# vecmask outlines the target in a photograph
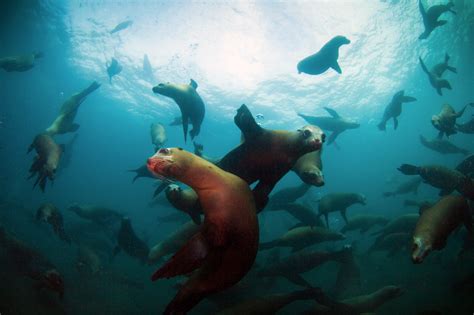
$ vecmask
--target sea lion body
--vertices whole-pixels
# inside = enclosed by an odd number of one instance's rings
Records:
[[[432,207],[424,211],[421,215],[416,226],[413,236],[412,261],[417,264],[423,262],[424,258],[433,250],[442,250],[446,245],[447,239],[452,232],[463,223],[469,232],[471,237],[473,236],[472,220],[470,210],[467,201],[464,197],[450,195],[442,198]]]
[[[39,183],[40,189],[44,192],[47,180],[48,179],[53,181],[60,162],[63,151],[63,148],[58,145],[50,135],[42,133],[36,136],[29,148],[28,153],[34,148],[37,154],[34,159],[33,163],[30,168],[30,178],[37,174],[37,178],[33,188]]]
[[[83,245],[79,245],[78,252],[76,262],[76,268],[81,274],[83,273],[89,275],[96,275],[103,271],[103,266],[100,258],[98,254],[93,250],[87,246]]]
[[[322,170],[323,167],[321,158],[322,150],[321,148],[320,150],[307,153],[300,157],[295,164],[292,169],[300,178],[304,183],[318,187],[324,186],[324,176]]]
[[[449,90],[453,90],[451,85],[447,79],[443,79],[441,76],[437,76],[440,71],[439,69],[435,69],[435,72],[428,70],[428,69],[421,58],[421,56],[419,59],[421,68],[426,74],[428,77],[429,81],[433,88],[435,88],[437,92],[441,97],[442,95],[442,89],[444,88]]]
[[[94,81],[90,86],[80,92],[73,95],[64,102],[61,107],[59,114],[53,122],[45,131],[48,135],[52,136],[77,131],[80,126],[74,122],[78,110],[80,106],[85,100],[89,94],[90,94],[100,87],[100,84]]]
[[[340,46],[345,45],[350,43],[350,40],[343,36],[336,36],[329,41],[316,53],[301,60],[297,65],[298,73],[304,73],[314,75],[322,74],[330,68],[332,68],[341,75],[342,71],[338,63],[339,51]]]
[[[398,126],[398,118],[402,111],[402,104],[404,103],[413,102],[417,100],[416,98],[409,96],[404,96],[404,90],[402,90],[393,95],[391,102],[387,106],[384,111],[383,115],[382,120],[378,125],[379,130],[386,130],[386,124],[389,120],[393,118],[394,124],[394,129],[396,130]]]
[[[467,176],[472,177],[470,178],[474,177],[474,154],[466,158],[460,163],[457,165],[456,170]]]
[[[189,132],[192,140],[200,133],[201,125],[205,115],[205,107],[203,101],[197,92],[197,84],[192,78],[190,84],[181,84],[161,83],[154,87],[153,88],[153,92],[173,99],[179,107],[182,115],[182,123],[185,141],[186,143],[188,126],[189,119],[194,128]]]
[[[114,251],[114,256],[120,252],[120,250],[124,250],[129,256],[136,258],[144,264],[148,259],[149,249],[145,242],[140,239],[133,230],[130,219],[125,216],[122,220],[121,226],[118,232],[117,239],[117,246]]]
[[[457,73],[457,69],[455,67],[449,66],[449,64],[448,63],[450,58],[448,54],[446,52],[444,62],[438,64],[434,66],[431,70],[432,73],[441,78],[445,71],[449,71],[455,73]]]
[[[347,225],[348,221],[346,214],[346,209],[350,206],[354,204],[359,204],[366,205],[366,198],[364,195],[355,193],[330,193],[321,198],[320,202],[319,200],[318,216],[324,215],[326,222],[327,227],[329,227],[328,220],[328,214],[331,212],[340,211],[343,218]]]
[[[44,221],[51,225],[55,234],[62,240],[70,243],[70,239],[66,233],[64,229],[64,224],[62,215],[57,207],[50,203],[45,204],[41,205],[36,214],[36,221]]]
[[[112,78],[117,75],[121,72],[123,68],[115,58],[112,58],[110,63],[106,63],[106,68],[109,79],[109,83],[111,83]]]
[[[340,230],[341,233],[345,233],[349,231],[358,230],[363,234],[371,228],[377,225],[385,226],[389,221],[388,219],[382,216],[376,215],[357,215],[350,219],[348,223]]]
[[[438,152],[442,154],[458,154],[468,155],[469,153],[468,149],[461,148],[446,140],[440,139],[427,140],[426,138],[420,135],[420,142],[426,147],[434,151]]]
[[[330,114],[330,117],[326,116],[319,117],[317,116],[309,116],[298,113],[298,116],[302,117],[305,121],[313,125],[318,125],[321,129],[332,132],[328,139],[328,145],[334,142],[339,135],[346,130],[352,129],[356,129],[360,127],[359,123],[353,120],[342,117],[333,109],[326,107],[323,108]]]
[[[129,27],[133,24],[133,21],[131,20],[127,20],[122,22],[121,22],[114,27],[115,28],[111,30],[110,33],[111,34],[118,32],[125,29]]]
[[[173,207],[189,215],[196,225],[201,224],[201,210],[198,204],[198,196],[194,190],[190,189],[183,189],[176,185],[172,184],[167,187],[165,191],[167,199]]]
[[[24,55],[0,58],[0,68],[2,68],[8,72],[24,72],[31,69],[35,66],[35,61],[43,56],[43,54],[39,52],[35,53]]]
[[[166,131],[163,125],[159,123],[152,123],[150,127],[150,134],[152,142],[155,146],[155,151],[162,147],[167,140]]]
[[[463,109],[456,113],[452,106],[448,104],[444,104],[441,111],[438,115],[433,115],[431,121],[433,126],[439,131],[438,138],[441,139],[445,133],[449,139],[449,136],[457,133],[456,122],[457,118],[461,117],[465,111],[468,106],[474,106],[474,103],[469,103],[464,106]]]
[[[428,38],[431,33],[434,29],[447,23],[447,20],[437,20],[441,15],[446,12],[450,12],[456,14],[451,8],[455,5],[450,1],[445,5],[436,5],[432,6],[427,10],[423,7],[422,0],[419,0],[419,9],[423,19],[423,23],[426,30],[419,36],[419,40]]]
[[[411,206],[413,207],[417,207],[419,211],[420,216],[422,212],[427,209],[433,206],[434,202],[433,202],[430,200],[417,201],[415,200],[405,200],[404,202],[404,206],[407,207]]]
[[[383,195],[385,197],[389,197],[404,194],[412,193],[417,194],[418,190],[419,187],[422,181],[420,178],[415,178],[411,180],[410,180],[399,185],[394,191],[390,192],[384,192]]]
[[[166,178],[170,177],[180,181],[191,187],[198,195],[204,215],[204,220],[199,231],[166,263],[152,275],[152,280],[172,277],[193,272],[191,276],[186,282],[165,310],[164,314],[183,314],[187,312],[209,294],[221,291],[234,285],[244,277],[253,265],[258,249],[259,230],[255,204],[253,196],[247,183],[237,176],[223,170],[211,163],[179,148],[161,149],[148,161],[148,167],[155,175]]]
[[[92,221],[96,223],[101,225],[105,225],[120,221],[123,219],[123,215],[118,212],[114,210],[98,206],[83,205],[81,206],[76,204],[69,207],[68,210],[75,212],[78,216],[86,220]]]
[[[283,204],[278,204],[270,208],[270,210],[275,211],[285,211],[291,215],[296,219],[300,221],[299,226],[318,226],[322,227],[324,224],[318,215],[311,209],[307,207],[297,203],[291,203],[285,204],[281,203]]]
[[[419,218],[419,214],[407,214],[399,216],[391,221],[380,230],[373,233],[370,235],[378,235],[378,240],[381,240],[385,237],[390,234],[401,232],[409,233],[413,232],[414,229],[417,223]]]

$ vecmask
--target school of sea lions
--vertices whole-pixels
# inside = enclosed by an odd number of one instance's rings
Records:
[[[297,201],[312,188],[325,185],[322,162],[323,144],[336,144],[336,139],[342,132],[360,127],[358,122],[342,117],[333,109],[324,107],[330,116],[322,117],[297,114],[309,124],[294,130],[273,130],[264,128],[257,123],[248,106],[244,104],[237,108],[233,121],[242,134],[240,144],[222,157],[214,158],[204,155],[204,146],[194,141],[194,154],[177,147],[166,148],[166,127],[158,122],[150,125],[150,136],[156,152],[145,164],[131,171],[137,173],[133,180],[142,177],[158,179],[154,203],[167,202],[178,210],[176,215],[160,216],[159,221],[179,222],[175,232],[151,248],[135,232],[130,218],[114,210],[94,205],[73,204],[67,209],[83,219],[95,223],[115,240],[111,259],[122,251],[143,264],[162,264],[151,276],[151,281],[183,275],[188,279],[179,284],[175,297],[170,301],[163,314],[186,314],[204,299],[215,301],[220,308],[217,314],[272,314],[296,300],[311,300],[316,303],[303,314],[358,314],[375,313],[381,305],[402,295],[405,290],[395,285],[388,285],[371,293],[343,297],[336,292],[343,291],[348,281],[360,285],[361,277],[353,246],[347,245],[338,250],[316,250],[307,248],[316,244],[345,240],[347,232],[358,231],[363,235],[372,229],[373,241],[367,252],[388,251],[388,257],[410,249],[413,264],[421,264],[431,252],[444,250],[451,235],[464,226],[466,230],[460,256],[474,250],[473,218],[474,184],[474,155],[444,139],[459,133],[474,134],[473,120],[463,123],[456,122],[474,103],[470,102],[456,111],[450,104],[443,104],[440,113],[431,118],[432,125],[438,132],[438,137],[431,140],[420,135],[420,143],[427,148],[442,154],[461,154],[466,156],[455,169],[440,165],[420,165],[402,164],[398,169],[402,174],[414,177],[393,190],[382,193],[386,198],[417,192],[419,186],[424,183],[440,189],[439,200],[405,200],[406,207],[415,207],[419,211],[392,219],[379,215],[364,214],[353,216],[346,211],[354,204],[366,205],[368,201],[362,193],[332,192],[311,203],[302,204]],[[48,180],[53,182],[65,158],[65,146],[56,143],[55,136],[67,133],[76,133],[80,126],[74,122],[80,106],[102,84],[95,82],[67,99],[50,126],[35,136],[28,150],[37,152],[29,172],[44,193]],[[36,281],[38,289],[56,291],[61,299],[70,284],[64,282],[60,272],[47,258],[1,227],[0,244],[18,272]],[[62,241],[78,247],[77,270],[137,287],[141,286],[103,269],[99,251],[107,251],[103,245],[79,244],[76,234],[87,232],[67,230],[60,210],[53,203],[45,203],[37,209],[36,220],[50,225],[54,234]],[[182,125],[185,143],[188,133],[192,141],[199,135],[205,115],[205,102],[198,93],[198,85],[192,78],[189,84],[159,83],[149,92],[174,99],[182,114],[169,125]],[[342,75],[338,59],[340,46],[351,44],[345,36],[335,36],[318,51],[297,63],[298,74],[319,75],[331,68]],[[278,211],[286,212],[300,222],[278,238],[264,243],[259,240],[259,214],[263,211],[268,215]],[[329,294],[311,283],[303,274],[329,261],[340,265],[333,295]],[[419,39],[427,39],[433,31],[447,22],[438,18],[445,13],[456,14],[451,2],[426,8],[419,0],[419,7],[425,28]],[[279,276],[302,288],[294,292],[240,299],[241,294],[254,284],[251,276],[257,277],[262,288],[271,287]],[[447,71],[457,73],[446,54],[445,60],[429,70],[420,56],[420,65],[439,95],[453,87],[442,75]],[[385,131],[387,122],[392,119],[395,130],[398,126],[403,104],[418,101],[401,90],[395,93],[385,110],[377,129]],[[43,53],[35,52],[27,55],[0,58],[0,68],[8,72],[24,72],[34,67]],[[302,180],[300,185],[273,192],[273,188],[291,170]],[[339,232],[330,228],[329,218],[330,212],[340,212],[345,225]],[[122,67],[115,58],[105,66],[111,84],[113,77],[120,74]],[[269,261],[263,265],[255,265],[257,252],[268,250]],[[121,32],[134,24],[129,20],[117,25],[109,34]],[[279,247],[290,248],[290,255],[279,258]],[[151,69],[150,61],[145,54],[144,68]],[[468,279],[456,286],[473,285]]]

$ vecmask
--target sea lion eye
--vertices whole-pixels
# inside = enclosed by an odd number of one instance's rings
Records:
[[[321,139],[324,144],[326,137],[326,136],[323,132],[321,135]]]
[[[158,153],[167,155],[170,154],[170,150],[167,148],[163,148],[159,150]]]
[[[306,138],[310,137],[312,134],[312,132],[310,130],[306,129],[303,131],[303,136]]]

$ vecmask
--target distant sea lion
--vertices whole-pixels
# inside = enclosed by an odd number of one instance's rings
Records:
[[[402,104],[404,103],[413,102],[417,100],[416,98],[409,96],[404,96],[404,90],[402,90],[393,95],[391,102],[387,106],[384,111],[383,117],[381,122],[377,125],[380,130],[386,130],[386,124],[392,117],[394,122],[394,129],[396,130],[398,126],[398,119],[397,119],[400,115],[402,111]]]
[[[419,187],[422,181],[421,178],[414,178],[414,179],[401,183],[394,191],[386,192],[382,193],[384,197],[390,197],[410,193],[417,194],[418,190]]]
[[[163,314],[183,314],[189,311],[204,298],[210,294],[221,291],[232,286],[241,280],[250,269],[254,262],[258,249],[259,230],[254,199],[247,183],[240,178],[195,155],[178,148],[163,149],[148,160],[148,168],[158,177],[173,178],[182,182],[191,187],[198,195],[204,215],[204,221],[199,232],[194,235],[172,258],[153,274],[152,279],[168,278],[193,272],[191,276],[165,310]]]
[[[461,162],[457,165],[456,170],[467,176],[471,177],[472,179],[474,176],[474,154],[466,158]]]
[[[84,205],[72,204],[67,210],[72,211],[82,218],[96,223],[100,225],[108,225],[122,220],[123,216],[122,214],[114,210],[103,207],[98,206]]]
[[[324,226],[324,224],[320,218],[316,214],[313,210],[307,207],[297,203],[289,203],[287,204],[277,204],[269,209],[273,211],[285,211],[291,215],[296,219],[301,222],[294,227],[301,226]]]
[[[433,250],[442,250],[446,245],[448,236],[463,223],[469,232],[471,237],[473,236],[472,220],[470,210],[466,199],[461,196],[446,196],[441,199],[432,207],[424,211],[420,217],[416,226],[413,236],[412,261],[417,264],[422,262],[429,253]]]
[[[90,86],[80,92],[73,95],[64,102],[61,107],[59,114],[52,124],[46,129],[46,133],[52,136],[59,134],[64,134],[69,132],[73,132],[77,131],[80,126],[74,122],[76,115],[80,105],[85,101],[86,97],[100,87],[100,84],[94,81]]]
[[[298,116],[299,116],[309,123],[318,126],[322,129],[328,131],[332,131],[332,132],[328,139],[328,145],[334,142],[339,135],[346,130],[351,129],[356,129],[360,127],[359,123],[353,120],[342,117],[333,109],[327,107],[323,107],[331,116],[312,116],[304,115],[298,112]]]
[[[385,226],[389,221],[386,217],[378,215],[357,215],[350,219],[348,223],[340,230],[341,233],[345,233],[349,231],[358,230],[363,234],[373,227],[377,225]]]
[[[34,53],[23,55],[6,57],[0,58],[0,68],[2,68],[8,72],[23,72],[29,70],[35,66],[35,61],[38,59],[43,57],[43,53],[39,52],[34,52]]]
[[[419,213],[413,214],[405,214],[395,218],[392,220],[380,230],[373,233],[370,235],[378,235],[376,242],[381,240],[388,235],[394,233],[402,232],[407,233],[412,233],[414,229],[419,218]]]
[[[37,173],[37,178],[33,187],[35,187],[39,183],[40,189],[44,192],[48,177],[50,181],[54,181],[56,172],[59,166],[60,159],[63,152],[63,147],[55,143],[54,139],[47,134],[38,134],[35,138],[30,146],[29,145],[28,153],[35,149],[37,154],[29,170],[30,174],[29,178],[34,177]]]
[[[433,115],[431,121],[433,126],[439,131],[438,138],[441,139],[445,133],[449,139],[449,136],[457,133],[456,126],[456,122],[457,118],[461,117],[465,111],[468,106],[474,107],[474,103],[472,102],[465,105],[460,111],[456,113],[452,106],[448,104],[443,104],[441,111],[438,115]]]
[[[118,232],[117,239],[117,245],[114,251],[113,255],[116,255],[122,250],[130,256],[139,259],[143,265],[148,261],[149,249],[145,242],[138,237],[133,229],[131,224],[131,220],[127,217],[122,218],[121,226]]]
[[[179,126],[183,124],[183,121],[181,116],[176,116],[178,117],[175,117],[173,121],[168,125],[170,126]]]
[[[329,41],[316,53],[310,56],[305,58],[298,63],[297,66],[298,73],[306,73],[312,75],[317,75],[323,73],[330,68],[332,68],[341,75],[342,71],[338,63],[339,51],[340,46],[345,45],[350,43],[350,40],[343,36],[336,36]]]
[[[194,128],[190,132],[191,140],[195,138],[200,132],[201,125],[205,115],[205,108],[204,103],[197,92],[198,85],[192,78],[189,84],[182,84],[160,83],[152,89],[154,93],[162,95],[173,99],[180,108],[182,116],[182,123],[185,142],[187,138],[188,127],[189,119]]]
[[[270,196],[269,204],[269,208],[273,207],[277,207],[280,205],[286,205],[289,203],[293,203],[297,200],[305,195],[311,187],[311,186],[305,183],[301,183],[300,185],[291,187],[283,188],[277,191]]]
[[[112,58],[110,62],[111,63],[106,62],[106,68],[109,79],[109,83],[111,83],[112,78],[117,75],[121,72],[123,68],[115,58]]]
[[[295,164],[292,169],[300,178],[304,183],[318,187],[324,186],[325,182],[324,177],[322,170],[323,167],[321,158],[322,150],[321,148],[320,150],[307,153],[300,157]]]
[[[133,21],[131,20],[127,20],[122,22],[121,22],[114,27],[115,28],[111,30],[110,33],[111,34],[118,32],[125,29],[129,27],[133,24]]]
[[[318,216],[324,215],[326,222],[327,227],[329,227],[328,220],[328,214],[331,212],[340,211],[343,218],[347,225],[348,221],[346,214],[346,209],[350,206],[354,204],[359,204],[366,205],[366,198],[364,195],[356,193],[330,193],[322,197],[320,201],[319,200]]]
[[[436,5],[432,6],[427,10],[423,7],[422,0],[419,0],[419,9],[423,19],[423,23],[426,30],[419,36],[419,40],[428,38],[431,33],[434,29],[447,23],[447,20],[437,20],[441,15],[446,12],[450,12],[454,14],[457,13],[451,9],[454,5],[452,1],[450,1],[444,5]]]
[[[469,134],[474,134],[474,118],[471,118],[468,122],[461,124],[456,123],[456,130],[462,133]]]
[[[457,69],[456,68],[451,66],[448,64],[450,57],[446,52],[444,62],[439,63],[434,66],[431,70],[432,73],[441,78],[445,71],[449,71],[453,73],[457,73]]]
[[[449,90],[453,90],[451,85],[447,79],[444,79],[440,76],[438,76],[438,72],[429,71],[428,69],[421,58],[420,56],[419,58],[420,64],[422,68],[423,71],[428,75],[429,81],[433,88],[435,88],[437,92],[441,97],[442,95],[442,89],[444,88]]]
[[[189,215],[196,225],[201,225],[201,210],[199,206],[195,206],[198,199],[198,196],[194,190],[190,189],[183,189],[177,185],[173,184],[168,185],[165,191],[167,199],[173,207]]]
[[[159,123],[152,123],[150,127],[150,134],[152,142],[155,146],[155,151],[158,151],[164,144],[167,140],[166,131],[163,125]]]
[[[55,234],[62,240],[66,242],[70,243],[71,241],[64,229],[64,224],[63,217],[58,208],[54,204],[50,203],[46,203],[41,205],[39,209],[37,210],[36,215],[36,221],[44,221],[51,225]]]
[[[418,208],[420,216],[424,210],[425,210],[433,206],[434,202],[430,200],[424,200],[420,201],[412,200],[405,200],[403,204],[404,204],[405,207],[414,207]]]
[[[76,260],[76,269],[82,274],[92,275],[96,275],[103,271],[103,267],[102,262],[98,254],[92,249],[82,244],[78,248],[78,252]]]
[[[437,139],[429,140],[424,137],[420,134],[420,142],[426,147],[434,151],[438,152],[442,154],[459,154],[467,155],[469,154],[469,150],[462,148],[461,148],[450,142],[446,140],[441,139]]]

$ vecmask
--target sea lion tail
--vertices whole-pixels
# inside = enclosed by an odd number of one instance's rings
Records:
[[[274,240],[269,242],[260,243],[259,248],[259,250],[265,250],[273,248],[277,246],[278,240]]]
[[[406,175],[418,175],[420,171],[420,167],[415,166],[413,165],[407,164],[403,164],[397,169],[401,172]]]

